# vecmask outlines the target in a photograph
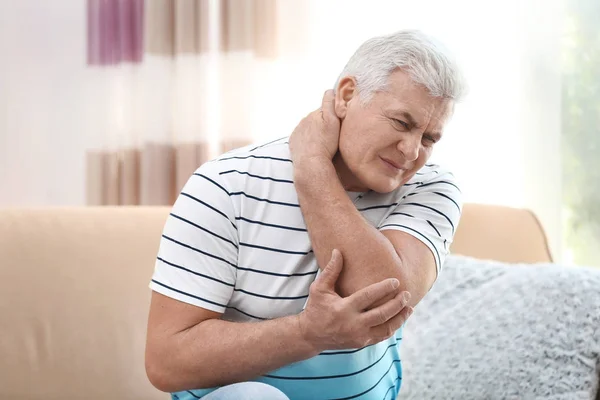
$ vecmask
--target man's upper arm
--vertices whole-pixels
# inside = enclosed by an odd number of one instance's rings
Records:
[[[153,291],[148,321],[146,349],[146,370],[151,382],[159,388],[169,387],[169,378],[163,371],[173,369],[169,364],[177,360],[178,343],[177,336],[206,320],[219,318],[225,310],[233,292],[236,278],[238,239],[232,202],[213,162],[204,165],[189,179],[175,203],[165,224],[150,287]]]
[[[453,239],[460,218],[462,207],[461,193],[451,174],[447,173],[440,173],[429,181],[417,186],[415,190],[400,201],[391,214],[380,224],[379,229],[390,241],[394,246],[411,281],[408,285],[412,291],[412,302],[417,303],[427,292],[431,287],[440,271]]]
[[[203,165],[187,182],[175,203],[165,224],[150,288],[154,291],[174,299],[218,313],[223,313],[231,297],[235,283],[238,252],[238,238],[232,202],[227,191],[220,178],[215,161]]]

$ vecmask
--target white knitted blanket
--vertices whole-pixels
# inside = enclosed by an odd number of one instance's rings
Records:
[[[402,348],[403,370],[403,383],[399,398],[424,400],[429,399],[587,399],[595,399],[598,391],[600,364],[600,269],[546,265],[510,265],[455,256],[451,256],[447,260],[438,280],[430,292],[416,308],[404,331]]]

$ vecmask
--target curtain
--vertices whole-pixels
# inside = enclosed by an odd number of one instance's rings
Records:
[[[254,96],[254,70],[258,59],[274,59],[277,54],[276,0],[151,0],[88,0],[88,66],[97,85],[90,95],[94,98],[89,130],[94,138],[86,156],[86,185],[87,203],[93,205],[170,205],[186,181],[196,168],[213,156],[252,143],[252,103]]]
[[[120,56],[105,64],[88,57],[88,18],[89,3],[78,0],[21,0],[0,2],[0,53],[5,56],[0,77],[0,206],[79,206],[87,204],[155,204],[172,202],[176,188],[195,167],[233,145],[233,141],[268,141],[291,133],[300,119],[319,105],[323,91],[331,87],[356,47],[369,37],[407,28],[419,28],[443,40],[464,66],[471,93],[459,106],[431,160],[449,167],[461,183],[465,201],[531,208],[540,218],[549,236],[556,261],[561,259],[563,190],[561,154],[561,26],[564,16],[562,0],[513,0],[484,2],[473,0],[426,0],[415,2],[391,0],[274,0],[266,11],[258,12],[264,3],[239,1],[144,0],[141,43],[119,28]],[[233,38],[247,37],[239,32],[252,32],[252,50],[227,35],[233,30]],[[140,9],[130,6],[131,12],[116,9],[124,21]],[[242,16],[252,22],[245,25],[225,22]],[[126,49],[142,47],[141,59],[125,54],[140,54]],[[178,41],[181,30],[195,33]],[[252,9],[252,15],[240,13],[241,9]],[[181,11],[193,3],[193,11]],[[150,23],[164,27],[149,29]]]

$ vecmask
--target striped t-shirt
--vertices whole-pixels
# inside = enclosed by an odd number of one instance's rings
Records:
[[[259,146],[250,146],[230,152],[201,166],[187,182],[173,207],[164,228],[154,274],[150,286],[154,291],[181,301],[223,314],[223,320],[239,322],[259,321],[301,313],[307,299],[310,285],[317,275],[318,268],[301,211],[293,181],[293,170],[287,137]],[[310,359],[291,364],[254,379],[279,388],[291,399],[396,399],[402,378],[399,345],[402,339],[400,329],[395,336],[383,342],[360,349],[326,351]],[[420,240],[432,251],[438,272],[448,252],[461,212],[460,192],[451,174],[432,164],[427,164],[407,183],[389,194],[367,193],[347,193],[367,222],[381,230],[392,229],[404,231]],[[194,399],[202,397],[214,388],[173,393],[173,399]]]

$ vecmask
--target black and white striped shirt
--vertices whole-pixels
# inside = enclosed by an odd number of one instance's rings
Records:
[[[260,146],[250,146],[230,152],[201,166],[188,181],[174,205],[164,228],[154,274],[150,286],[153,290],[181,301],[224,314],[223,319],[234,321],[258,321],[301,313],[308,296],[309,286],[315,279],[318,269],[293,183],[293,169],[286,137]],[[393,229],[408,233],[423,242],[432,251],[439,272],[448,252],[461,212],[461,194],[452,174],[433,164],[427,164],[407,183],[389,194],[367,193],[348,193],[365,220],[380,230]],[[388,378],[390,382],[399,377],[399,373]],[[348,368],[359,367],[347,361]],[[371,380],[362,378],[366,386]]]

